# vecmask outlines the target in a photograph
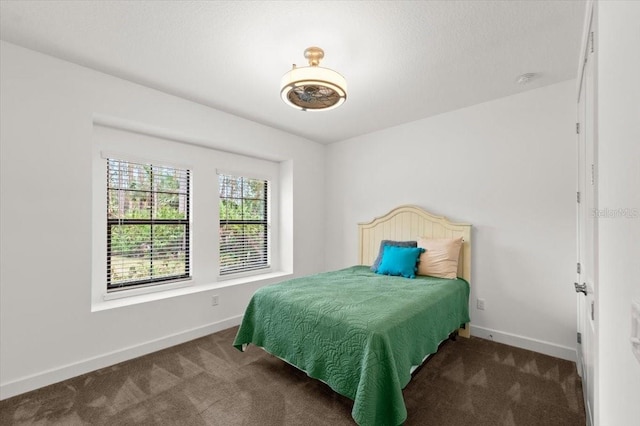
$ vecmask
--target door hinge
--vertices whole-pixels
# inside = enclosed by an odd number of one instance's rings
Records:
[[[591,305],[591,319],[594,320],[595,320],[594,306],[594,302],[592,300]]]
[[[576,124],[576,133],[579,134],[580,134],[580,124],[578,121]]]
[[[578,274],[581,273],[581,263],[578,262],[577,265],[577,272]]]
[[[577,203],[580,203],[581,201],[581,197],[580,192],[577,192]]]
[[[591,185],[594,185],[595,179],[595,167],[593,163],[591,165]]]
[[[591,38],[589,39],[590,45],[590,53],[594,53],[594,35],[593,31],[591,31],[589,37]]]
[[[580,344],[581,344],[581,334],[579,331],[577,334],[577,343]]]

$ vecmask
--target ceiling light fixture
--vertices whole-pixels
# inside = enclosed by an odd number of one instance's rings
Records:
[[[324,51],[317,47],[309,47],[303,53],[310,65],[306,67],[298,67],[294,64],[292,69],[284,75],[281,81],[281,97],[286,104],[303,111],[324,111],[336,108],[346,101],[346,81],[344,77],[335,71],[319,66],[320,61],[324,56]]]

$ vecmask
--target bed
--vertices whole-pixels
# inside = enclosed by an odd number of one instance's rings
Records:
[[[469,312],[468,308],[471,256],[471,225],[448,222],[447,218],[435,216],[415,206],[402,206],[370,222],[359,224],[359,265],[339,270],[294,279],[259,289],[251,299],[234,342],[235,347],[242,350],[249,344],[253,344],[297,367],[311,377],[325,382],[335,391],[353,400],[352,416],[359,425],[400,425],[407,417],[402,390],[410,381],[412,371],[431,354],[436,352],[439,344],[455,332],[464,337],[469,337]],[[450,279],[418,276],[414,279],[376,274],[369,267],[378,255],[381,240],[412,241],[418,237],[437,238],[463,238],[457,273],[460,278]]]

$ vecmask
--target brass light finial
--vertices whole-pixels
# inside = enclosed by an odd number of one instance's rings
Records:
[[[317,47],[308,47],[304,52],[304,56],[308,61],[310,66],[319,66],[320,60],[324,58],[324,52],[321,48]]]

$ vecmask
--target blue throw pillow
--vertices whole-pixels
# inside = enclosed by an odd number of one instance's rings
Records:
[[[379,266],[381,261],[385,246],[409,247],[417,247],[417,241],[400,241],[386,240],[382,240],[380,244],[379,253],[370,269],[374,272],[377,272]]]
[[[402,276],[406,278],[415,278],[418,260],[421,253],[425,251],[423,248],[417,248],[390,246],[385,246],[384,249],[382,259],[378,268],[377,273],[380,274],[398,276]]]

